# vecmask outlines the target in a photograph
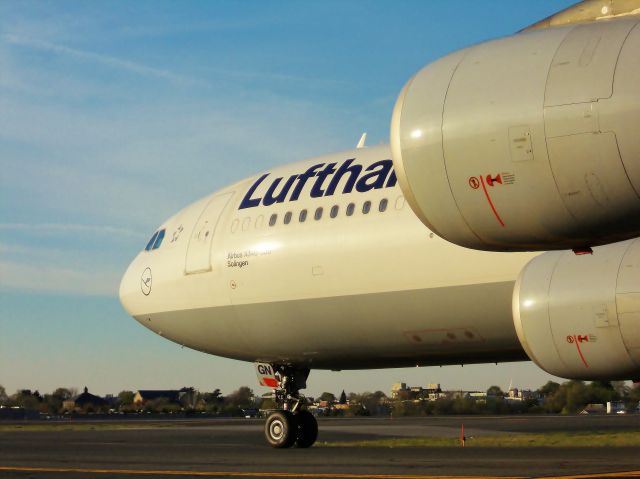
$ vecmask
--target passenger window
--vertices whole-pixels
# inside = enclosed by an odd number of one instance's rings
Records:
[[[156,231],[151,238],[145,248],[146,251],[150,251],[152,248],[157,236],[158,236],[158,232]]]
[[[396,200],[395,204],[395,208],[398,210],[400,210],[404,208],[405,200],[403,196],[399,196]]]
[[[289,224],[291,221],[292,216],[292,212],[287,212],[285,215],[283,220],[284,224]]]
[[[314,217],[315,220],[317,221],[321,219],[322,217],[323,212],[323,208],[322,207],[318,207],[315,212]]]
[[[346,215],[348,216],[352,216],[355,210],[355,204],[353,203],[349,203],[346,209]]]
[[[306,220],[307,216],[307,211],[308,210],[304,209],[300,211],[299,218],[299,222],[303,222]]]
[[[237,230],[239,225],[239,219],[234,219],[233,223],[232,221],[231,231],[232,233],[236,233]]]
[[[339,206],[337,205],[335,205],[331,208],[330,213],[330,217],[335,219],[339,212]]]
[[[247,217],[243,219],[242,226],[242,231],[245,231],[249,229],[251,221],[251,217]]]
[[[379,212],[384,212],[387,208],[388,204],[388,200],[385,198],[386,199],[382,199],[379,204]]]
[[[367,214],[370,212],[371,206],[371,201],[366,201],[363,203],[362,212],[363,214]]]
[[[255,224],[255,228],[258,229],[262,228],[264,221],[264,217],[263,215],[259,215],[256,219]]]
[[[269,221],[269,226],[271,226],[271,227],[275,225],[277,221],[277,214],[272,214]]]
[[[163,229],[159,231],[156,239],[154,243],[153,248],[154,250],[159,248],[161,245],[165,235],[165,229]]]

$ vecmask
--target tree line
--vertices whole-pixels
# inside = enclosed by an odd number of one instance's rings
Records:
[[[476,398],[461,394],[450,393],[435,400],[390,399],[381,391],[349,394],[349,415],[374,415],[417,416],[463,414],[516,414],[520,413],[535,414],[573,414],[583,411],[588,404],[604,404],[617,401],[623,402],[626,410],[637,411],[640,403],[640,386],[629,387],[623,382],[593,381],[588,383],[572,379],[561,384],[550,380],[531,395],[520,400],[509,400],[508,395],[497,386],[491,386],[487,391],[486,397]]]
[[[88,402],[79,407],[65,407],[65,402],[71,401],[78,396],[78,390],[74,388],[58,388],[51,393],[42,394],[38,391],[20,390],[9,396],[4,387],[0,384],[0,406],[9,407],[16,407],[48,415],[60,415],[66,413],[95,413],[99,414],[116,413],[161,413],[165,414],[186,413],[204,413],[212,415],[235,416],[243,415],[245,409],[256,407],[256,399],[251,389],[244,386],[224,397],[218,388],[211,392],[196,392],[185,401],[180,402],[161,397],[139,404],[134,403],[135,391],[123,390],[115,396],[105,398],[99,403]]]
[[[629,387],[623,382],[593,381],[589,383],[573,380],[561,383],[550,381],[535,391],[535,394],[518,401],[508,400],[507,395],[497,386],[490,386],[485,398],[474,398],[463,395],[450,393],[435,400],[420,400],[401,398],[392,399],[381,391],[347,394],[343,391],[338,397],[329,392],[322,393],[317,399],[315,404],[324,406],[318,409],[321,414],[337,416],[373,416],[377,415],[416,416],[458,414],[496,414],[537,413],[570,414],[579,412],[589,404],[604,404],[609,401],[623,401],[627,410],[637,410],[640,400],[640,386]],[[83,413],[147,413],[182,414],[197,413],[215,416],[244,416],[249,411],[274,408],[273,399],[256,396],[249,387],[244,386],[225,396],[218,388],[210,392],[194,392],[187,402],[173,402],[165,398],[159,398],[139,404],[134,403],[135,392],[125,390],[99,405],[89,403],[70,411],[64,407],[65,402],[76,398],[79,392],[73,388],[58,388],[51,393],[41,394],[37,391],[20,390],[11,395],[7,394],[4,387],[0,386],[0,406],[21,408],[49,415],[59,415],[66,412]]]

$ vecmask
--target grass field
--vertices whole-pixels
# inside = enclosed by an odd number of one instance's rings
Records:
[[[640,431],[615,431],[611,432],[591,431],[581,431],[579,432],[518,433],[510,434],[505,433],[491,434],[467,438],[465,447],[629,447],[640,447]],[[192,421],[149,421],[118,422],[114,421],[94,422],[43,422],[0,424],[0,433],[57,431],[109,431],[120,430],[165,429],[179,427],[193,427],[206,426],[208,422]],[[412,447],[460,447],[460,438],[442,437],[412,437],[410,438],[387,438],[353,441],[317,442],[315,447],[382,447],[389,448]]]
[[[635,447],[640,446],[640,432],[635,431],[613,432],[604,432],[591,431],[587,432],[554,432],[542,434],[524,434],[520,433],[512,435],[488,435],[477,437],[467,437],[465,447],[598,447],[602,446],[613,447]],[[422,438],[392,438],[358,441],[330,442],[318,443],[317,445],[323,447],[386,447],[390,448],[409,447],[461,447],[459,438],[448,438],[424,437]]]
[[[97,422],[59,422],[44,422],[0,424],[0,432],[15,432],[22,431],[26,432],[59,431],[65,431],[122,430],[172,428],[178,426],[196,426],[200,425],[188,422],[172,421],[142,421],[120,422],[111,421]]]

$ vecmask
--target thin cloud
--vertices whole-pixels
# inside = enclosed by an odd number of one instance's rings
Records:
[[[113,272],[106,274],[103,269],[95,272],[88,272],[62,268],[56,268],[44,266],[34,266],[8,261],[0,261],[0,289],[9,289],[27,291],[41,291],[87,295],[107,296],[112,297],[116,296],[119,283],[119,275]]]
[[[156,18],[147,19],[148,24],[127,24],[122,26],[116,31],[118,35],[133,38],[167,37],[187,34],[234,31],[248,31],[257,27],[281,22],[282,18],[277,15],[270,15],[258,19],[254,17],[245,17],[239,20],[233,21],[221,21],[220,19],[195,22],[191,18],[181,22],[172,16],[171,22],[166,23],[160,19]]]
[[[70,56],[78,59],[102,64],[115,69],[124,70],[144,76],[159,78],[179,85],[186,86],[198,84],[204,85],[207,83],[202,80],[177,74],[170,71],[147,66],[143,64],[106,55],[72,48],[61,45],[13,34],[5,34],[2,38],[7,44],[18,45],[32,48],[37,50]]]
[[[0,223],[0,230],[37,232],[43,234],[66,234],[105,235],[132,238],[143,238],[144,234],[121,228],[102,225],[93,225],[73,224],[53,223],[32,224],[20,223]]]
[[[208,70],[217,75],[224,75],[233,78],[250,81],[264,82],[268,80],[280,82],[291,82],[302,83],[306,85],[320,85],[341,86],[350,85],[351,83],[344,80],[340,80],[333,78],[319,78],[273,72],[263,71],[245,71],[228,69],[214,68]]]

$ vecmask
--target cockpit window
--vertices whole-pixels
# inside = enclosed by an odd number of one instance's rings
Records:
[[[151,238],[145,248],[146,251],[150,251],[152,248],[155,242],[158,235],[158,232],[156,231]]]
[[[153,245],[153,249],[158,249],[162,243],[163,240],[165,235],[165,229],[163,229],[158,232],[157,237]]]
[[[145,251],[149,251],[157,249],[161,246],[163,239],[164,239],[166,230],[162,229],[163,230],[156,231],[151,238],[145,247]]]

